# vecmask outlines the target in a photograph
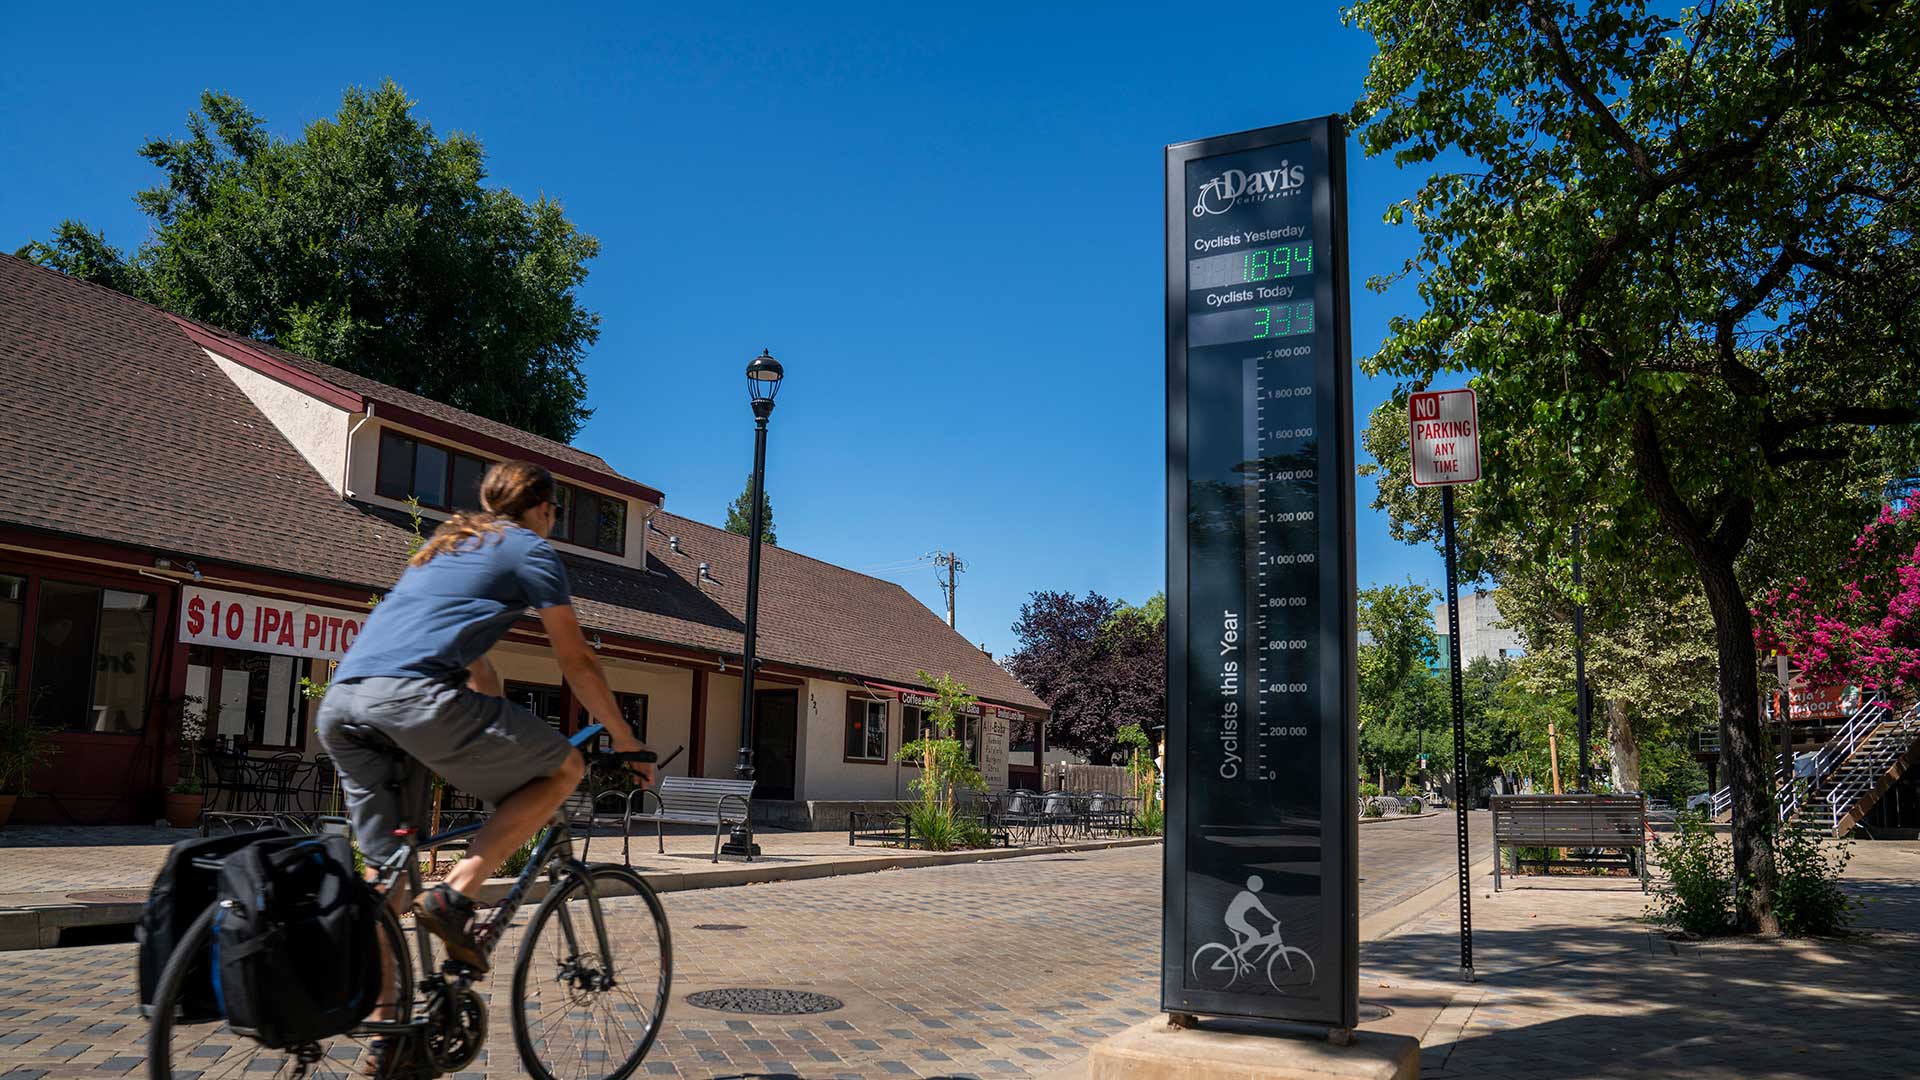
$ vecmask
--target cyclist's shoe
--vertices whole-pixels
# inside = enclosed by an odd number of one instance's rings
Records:
[[[480,947],[474,932],[476,921],[472,901],[443,883],[433,887],[421,895],[414,905],[415,914],[421,925],[440,939],[446,947],[449,958],[480,973],[489,971],[488,957]]]
[[[361,1061],[357,1071],[358,1075],[373,1080],[403,1080],[413,1063],[409,1040],[397,1035],[375,1036],[368,1041],[366,1055]]]

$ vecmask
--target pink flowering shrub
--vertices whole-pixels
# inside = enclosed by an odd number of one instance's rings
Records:
[[[1813,587],[1805,578],[1762,594],[1755,599],[1756,645],[1796,655],[1811,685],[1855,684],[1869,690],[1884,689],[1908,698],[1920,689],[1920,500],[1908,500],[1898,512],[1889,506],[1860,533],[1841,569],[1842,584],[1831,590]]]

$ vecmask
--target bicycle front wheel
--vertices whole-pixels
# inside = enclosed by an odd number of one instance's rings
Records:
[[[268,1048],[229,1027],[211,1006],[211,939],[215,907],[209,906],[177,944],[157,984],[148,1033],[148,1075],[151,1080],[265,1080],[269,1077],[356,1078],[364,1056],[371,1054],[370,1035],[360,1030],[304,1046],[282,1049]],[[395,1003],[396,1019],[404,1024],[412,1007],[404,943],[398,922],[383,904],[379,910],[380,946],[399,958],[389,984],[383,987],[381,1000]]]
[[[668,921],[657,896],[639,875],[621,866],[601,865],[567,875],[539,906],[525,931],[514,969],[511,1025],[523,1063],[535,1080],[623,1080],[635,1070],[659,1034],[670,990],[672,958]]]

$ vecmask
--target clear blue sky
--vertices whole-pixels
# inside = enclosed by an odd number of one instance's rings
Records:
[[[203,10],[30,5],[8,19],[16,48],[0,72],[0,142],[9,164],[0,191],[0,243],[8,251],[72,215],[128,248],[146,227],[130,198],[157,174],[134,154],[144,137],[178,134],[203,88],[234,92],[283,135],[336,109],[342,88],[396,78],[437,130],[478,134],[495,184],[561,200],[573,221],[603,242],[582,297],[605,321],[586,364],[595,416],[577,442],[665,493],[669,510],[717,524],[751,468],[751,424],[741,370],[765,346],[787,365],[769,453],[769,483],[782,545],[857,569],[893,567],[935,548],[960,552],[959,629],[1003,655],[1021,602],[1032,589],[1095,590],[1138,603],[1164,584],[1162,147],[1167,143],[1342,111],[1358,96],[1372,40],[1340,25],[1336,4],[1087,6],[1076,12],[886,4],[819,15],[814,4],[634,11],[613,18],[551,3],[399,14],[399,5],[241,5]],[[1419,178],[1349,148],[1355,353],[1373,351],[1391,314],[1416,302],[1410,287],[1377,297],[1361,283],[1400,264],[1414,238],[1378,220]],[[1392,543],[1360,480],[1359,580],[1442,579],[1436,554]],[[939,608],[932,568],[921,564],[884,574]],[[1390,390],[1358,381],[1357,421]]]

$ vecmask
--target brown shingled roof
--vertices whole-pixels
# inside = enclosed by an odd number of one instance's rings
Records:
[[[165,311],[10,256],[0,256],[0,491],[0,524],[131,545],[162,554],[216,560],[372,590],[384,588],[399,575],[410,532],[388,513],[340,498]],[[917,685],[916,669],[957,677],[987,701],[1043,710],[1039,699],[899,586],[777,547],[763,550],[759,652],[766,661],[902,685]],[[689,649],[739,655],[744,614],[745,538],[660,511],[647,571],[567,555],[582,623],[590,628]],[[617,477],[599,457],[274,349],[273,357],[349,390]],[[666,534],[680,536],[682,555],[667,550]],[[710,563],[713,581],[698,580],[700,562]]]

